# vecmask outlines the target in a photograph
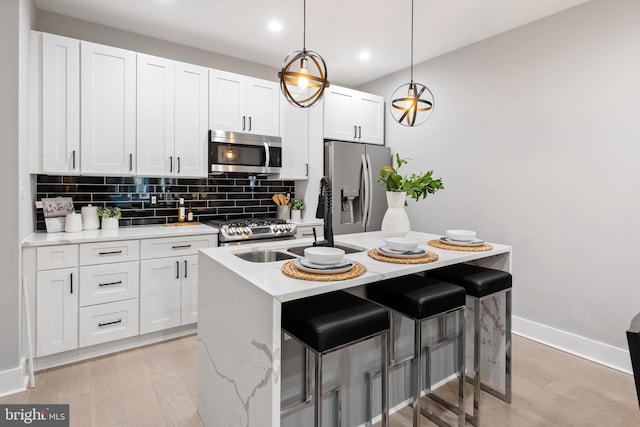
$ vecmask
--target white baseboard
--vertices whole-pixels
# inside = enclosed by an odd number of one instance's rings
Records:
[[[28,382],[28,376],[25,376],[25,359],[21,359],[18,367],[0,372],[0,398],[26,390]]]
[[[514,316],[512,318],[512,333],[522,336],[580,357],[617,370],[630,374],[632,374],[632,368],[628,349],[623,349],[589,339],[578,335],[525,319]]]

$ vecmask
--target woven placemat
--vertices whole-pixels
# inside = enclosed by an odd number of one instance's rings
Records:
[[[463,246],[453,245],[445,243],[440,240],[432,240],[427,243],[433,247],[442,249],[469,252],[478,252],[487,251],[493,249],[493,246],[487,243],[480,246]]]
[[[369,257],[379,261],[401,264],[417,264],[434,262],[438,259],[438,255],[433,252],[427,251],[424,256],[417,258],[398,258],[387,256],[381,254],[374,248],[368,251]]]
[[[366,272],[366,267],[362,264],[356,261],[353,268],[347,272],[332,274],[321,274],[305,272],[295,267],[294,260],[290,260],[283,264],[281,268],[282,273],[288,276],[296,279],[318,281],[332,281],[352,279],[358,277]]]

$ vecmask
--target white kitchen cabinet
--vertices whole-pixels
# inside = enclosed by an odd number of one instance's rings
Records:
[[[247,132],[264,135],[280,136],[279,123],[279,108],[280,100],[278,83],[218,70],[210,69],[209,74],[209,127],[214,130],[220,130],[240,132]]]
[[[138,318],[139,314],[138,299],[132,299],[83,307],[79,308],[79,347],[84,347],[133,336],[138,335]]]
[[[208,77],[208,70],[203,67],[176,61],[175,68],[175,87],[176,91],[175,104],[175,156],[177,160],[175,175],[182,177],[208,177],[208,88],[209,84]]]
[[[32,83],[34,88],[32,96],[32,135],[31,172],[75,175],[80,173],[80,40],[44,33],[32,32]]]
[[[181,322],[181,258],[177,257],[146,260],[141,261],[140,266],[140,333],[147,333],[178,326]]]
[[[324,139],[331,139],[384,145],[384,98],[380,96],[345,88],[333,86],[326,89],[323,102],[324,108]]]
[[[175,121],[174,117],[175,105],[175,68],[174,61],[149,55],[137,54],[137,120],[136,173],[145,176],[161,176],[173,174],[177,161],[174,154],[175,138]]]
[[[130,299],[139,298],[139,262],[133,261],[111,264],[88,265],[80,267],[80,291],[79,302],[81,307],[92,305],[107,303]]]
[[[315,237],[318,239],[324,238],[324,230],[323,225],[310,226],[304,226],[298,225],[296,229],[296,234],[295,238],[298,239],[307,238],[311,238]],[[315,230],[315,236],[314,233],[314,228]]]
[[[36,282],[36,326],[37,330],[36,345],[36,353],[38,357],[60,352],[76,349],[78,345],[78,267],[37,271]]]
[[[309,122],[310,112],[308,108],[301,108],[292,106],[281,94],[280,101],[280,126],[282,142],[282,171],[280,175],[280,179],[303,180],[308,179],[309,173]],[[294,87],[289,89],[297,95],[307,91]]]
[[[183,266],[181,289],[181,324],[184,325],[197,322],[198,310],[198,255],[192,255],[190,256],[182,257],[182,268]]]
[[[81,173],[86,174],[115,175],[134,175],[136,161],[134,157],[136,153],[136,53],[132,51],[81,41]]]

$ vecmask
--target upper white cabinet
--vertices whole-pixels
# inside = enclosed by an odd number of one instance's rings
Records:
[[[138,175],[153,176],[207,177],[208,90],[208,76],[206,68],[142,54],[137,54],[137,164],[136,171]]]
[[[208,173],[208,110],[208,70],[203,67],[180,62],[175,62],[175,87],[176,91],[175,102],[175,155],[177,162],[175,170],[176,176],[195,177],[207,177]]]
[[[324,106],[324,139],[331,139],[384,145],[384,98],[380,96],[345,88],[335,86],[331,86],[325,91]]]
[[[278,83],[218,70],[210,70],[209,88],[210,92],[209,99],[209,124],[211,129],[240,132],[247,132],[264,135],[280,136],[279,123],[279,88]]]
[[[81,159],[81,172],[89,174],[135,175],[136,133],[136,52],[82,41],[81,46],[81,138],[82,142]]]
[[[280,124],[282,143],[282,149],[283,169],[280,176],[281,179],[286,179],[301,180],[308,179],[309,173],[309,128],[310,110],[307,108],[300,108],[292,106],[281,94],[280,107]],[[302,89],[293,86],[292,91],[299,91],[295,94],[302,94]]]
[[[59,173],[72,175],[80,173],[80,42],[74,39],[46,33],[32,32],[32,67],[31,76],[33,87],[41,89],[32,91],[32,144],[31,163],[30,168],[32,173]]]
[[[175,105],[175,69],[174,62],[168,59],[139,54],[137,54],[137,148],[136,169],[137,173],[143,175],[160,176],[172,174],[175,169],[176,160],[174,155],[175,127],[174,113]]]

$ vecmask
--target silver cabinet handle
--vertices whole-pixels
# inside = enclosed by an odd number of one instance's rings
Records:
[[[309,174],[309,165],[307,162],[305,165],[306,169],[305,176],[307,176],[308,178]]]
[[[179,261],[176,261],[176,279],[179,279]]]
[[[361,126],[358,126],[358,139],[361,139]]]
[[[187,268],[188,270],[188,263],[186,259],[184,262],[184,277],[186,278],[188,277],[188,273]]]
[[[248,130],[251,131],[252,129],[252,118],[253,117],[249,116],[249,126]]]
[[[118,320],[110,322],[100,323],[98,323],[98,326],[101,327],[114,324],[122,323],[122,319],[118,319]]]
[[[357,138],[357,127],[358,126],[354,125],[354,137],[352,138]]]
[[[129,158],[130,162],[130,166],[129,171],[133,171],[133,155],[134,154],[130,153]]]
[[[122,250],[119,250],[115,251],[111,251],[103,252],[99,252],[98,255],[106,255],[115,254],[119,254],[123,252]]]
[[[242,130],[245,130],[245,123],[246,117],[244,116],[242,116]]]
[[[99,283],[99,287],[114,285],[122,284],[122,283],[121,279],[120,281],[104,283]]]
[[[170,171],[168,172],[173,172],[173,158],[174,157],[170,156]]]
[[[76,150],[73,150],[72,153],[72,169],[76,170]]]
[[[186,244],[188,245],[176,245],[172,246],[172,249],[178,249],[189,248],[193,245],[190,244]]]
[[[177,173],[180,173],[180,168],[181,170],[180,163],[180,157],[177,157]]]

